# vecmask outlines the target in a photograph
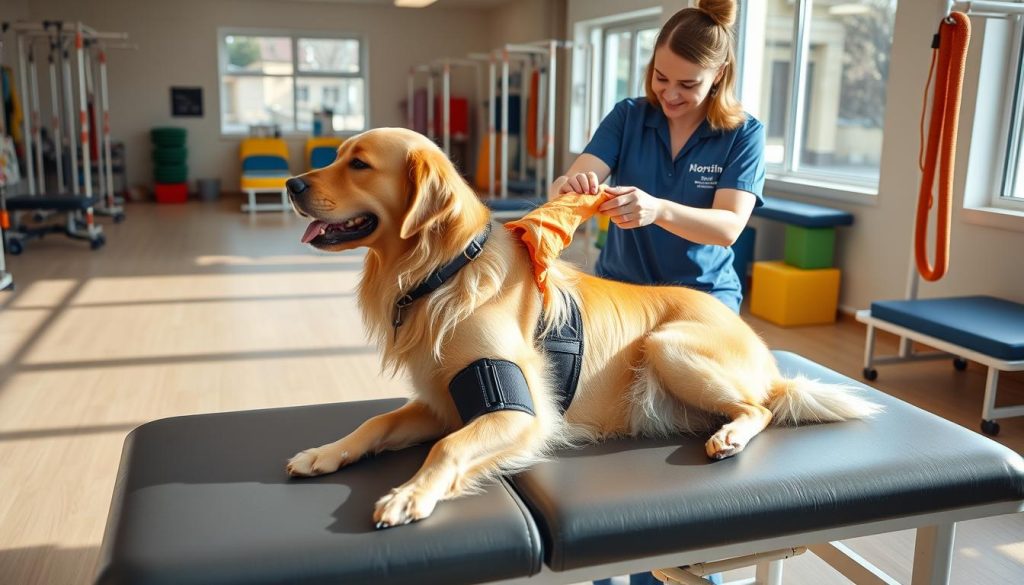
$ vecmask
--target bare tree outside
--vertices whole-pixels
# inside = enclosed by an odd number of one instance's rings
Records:
[[[839,118],[864,127],[880,128],[884,126],[886,95],[896,4],[895,0],[862,0],[862,4],[870,4],[870,9],[861,14],[838,17],[845,29],[843,70]]]

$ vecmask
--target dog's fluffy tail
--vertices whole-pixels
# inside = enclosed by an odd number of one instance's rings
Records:
[[[801,376],[791,378],[779,378],[773,383],[766,407],[773,413],[773,423],[795,425],[806,422],[827,422],[869,417],[884,408],[861,397],[853,387],[839,384],[824,383]]]

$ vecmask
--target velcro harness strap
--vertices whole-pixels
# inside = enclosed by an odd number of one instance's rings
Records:
[[[517,364],[510,361],[484,358],[472,363],[456,375],[449,385],[449,391],[465,425],[480,415],[501,410],[515,410],[534,415],[533,402],[524,374]]]
[[[581,312],[575,300],[570,296],[566,295],[569,311],[569,318],[562,326],[549,332],[542,340],[553,374],[552,378],[555,384],[554,389],[562,414],[568,409],[574,397],[578,384],[582,366],[584,346],[584,336]]]

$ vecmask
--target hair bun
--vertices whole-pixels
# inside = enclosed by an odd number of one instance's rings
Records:
[[[716,24],[725,28],[731,28],[734,23],[736,18],[737,8],[736,0],[700,0],[698,7],[702,11],[708,15]]]

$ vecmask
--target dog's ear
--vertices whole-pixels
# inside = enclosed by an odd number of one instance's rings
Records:
[[[448,159],[439,151],[428,149],[422,149],[411,152],[409,158],[409,175],[411,184],[408,207],[399,234],[402,239],[407,239],[427,228],[444,216],[456,213],[455,189],[461,179]]]

